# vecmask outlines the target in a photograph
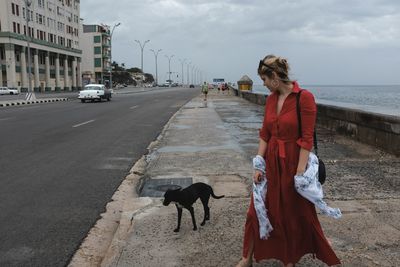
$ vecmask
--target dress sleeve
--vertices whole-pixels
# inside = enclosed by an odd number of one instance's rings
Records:
[[[300,105],[302,128],[302,137],[297,140],[297,144],[301,147],[309,151],[313,148],[313,137],[315,125],[317,111],[315,102],[314,97],[309,91],[304,90],[301,94],[300,99]]]
[[[268,108],[269,104],[268,103],[269,97],[267,97],[265,107],[264,117],[262,127],[259,132],[259,137],[264,140],[267,144],[270,138],[270,134],[267,128],[267,118]]]

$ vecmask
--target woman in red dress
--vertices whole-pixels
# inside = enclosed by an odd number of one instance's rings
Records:
[[[296,192],[294,185],[294,175],[304,173],[313,141],[313,134],[316,117],[316,106],[313,95],[305,89],[301,94],[300,101],[302,125],[302,138],[298,137],[298,122],[296,110],[296,96],[300,89],[298,83],[288,78],[289,66],[285,58],[269,55],[259,62],[258,73],[265,85],[271,93],[266,102],[264,119],[260,135],[258,154],[265,158],[266,164],[266,176],[268,180],[267,195],[265,201],[268,216],[273,228],[267,240],[260,239],[258,221],[252,196],[246,219],[242,259],[237,266],[243,267],[252,265],[253,255],[257,262],[263,259],[278,259],[286,266],[294,266],[304,254],[311,254],[330,266],[341,264],[324,235],[313,204]],[[262,173],[256,170],[253,179],[256,184],[262,180]]]

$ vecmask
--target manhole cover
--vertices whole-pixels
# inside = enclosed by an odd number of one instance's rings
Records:
[[[169,189],[173,189],[184,188],[192,184],[192,179],[191,177],[188,177],[184,178],[179,178],[157,179],[151,179],[145,182],[143,188],[140,193],[140,197],[163,197],[164,193]]]

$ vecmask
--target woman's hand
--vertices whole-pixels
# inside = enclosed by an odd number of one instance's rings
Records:
[[[255,170],[253,177],[254,184],[255,183],[260,183],[262,181],[263,177],[263,175],[261,171],[257,170]]]
[[[303,175],[305,171],[305,168],[299,168],[298,166],[296,173],[296,175]]]

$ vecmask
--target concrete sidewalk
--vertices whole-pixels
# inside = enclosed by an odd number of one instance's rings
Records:
[[[257,151],[258,139],[258,130],[261,126],[264,108],[234,96],[211,91],[207,103],[197,96],[173,116],[158,139],[149,148],[149,154],[137,163],[114,197],[102,219],[98,222],[72,260],[70,266],[223,266],[233,266],[240,260],[244,226],[250,193],[252,172],[251,159]],[[331,206],[341,208],[344,218],[337,220],[320,216],[322,226],[335,251],[345,266],[396,266],[400,264],[400,192],[399,174],[400,170],[400,160],[373,148],[334,134],[324,129],[318,129],[320,155],[327,164],[328,179],[324,187],[326,200]],[[225,194],[225,199],[210,199],[211,219],[203,227],[198,225],[198,231],[193,231],[189,211],[183,211],[180,233],[174,233],[177,221],[177,212],[175,206],[162,207],[162,198],[140,197],[136,190],[158,181],[159,188],[171,181],[180,182],[182,178],[191,178],[193,183],[201,181],[212,185],[217,195]],[[326,266],[306,255],[297,266]],[[200,201],[194,205],[197,223],[202,220],[203,213]],[[265,261],[252,266],[281,266],[275,261]],[[104,231],[106,222],[113,222],[113,226]],[[112,236],[111,244],[105,240],[107,235]]]

